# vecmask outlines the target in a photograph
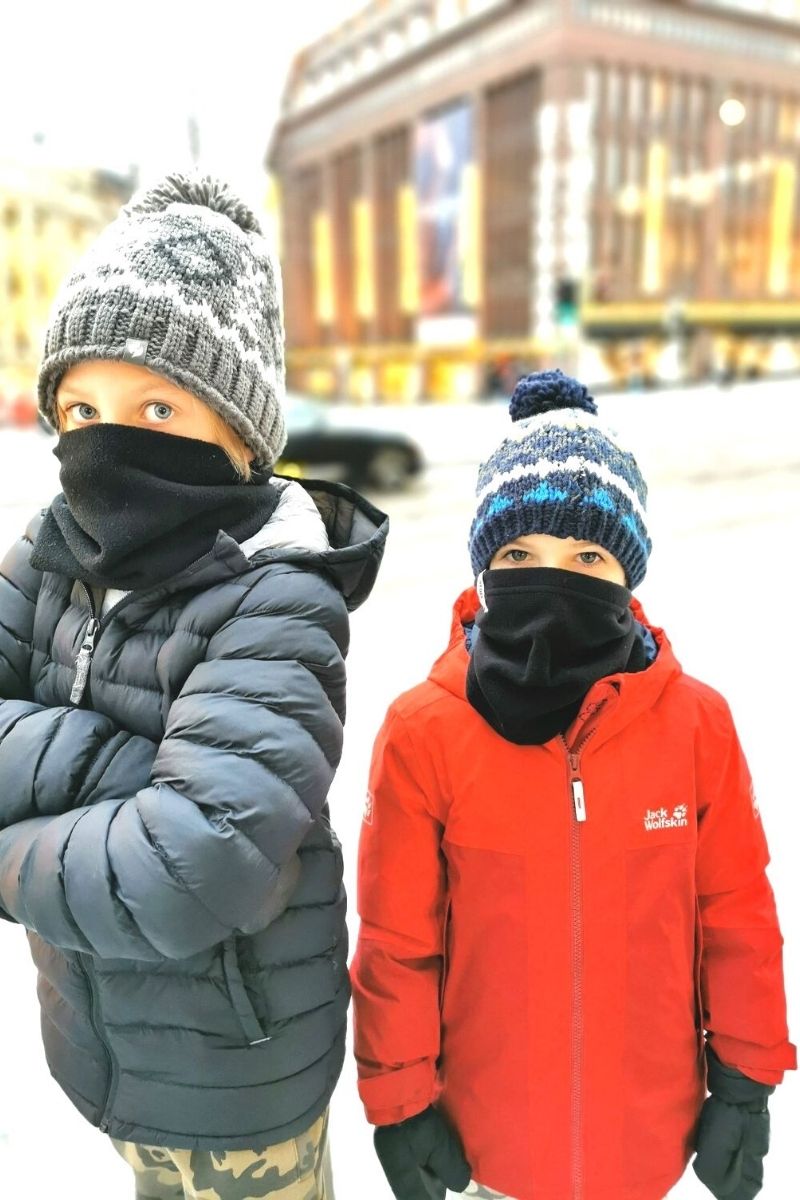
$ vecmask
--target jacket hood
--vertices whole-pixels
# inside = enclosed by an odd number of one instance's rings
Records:
[[[325,481],[300,480],[292,482],[304,489],[315,505],[327,536],[328,548],[316,549],[305,546],[280,546],[255,552],[252,562],[275,561],[307,562],[309,566],[321,569],[333,579],[344,596],[348,610],[353,611],[361,605],[372,590],[383,555],[389,528],[388,516],[351,488],[343,484]],[[280,484],[283,477],[276,477]]]
[[[274,480],[273,485],[279,495],[278,503],[265,524],[252,536],[240,542],[241,548],[248,558],[254,558],[259,551],[277,549],[305,549],[324,552],[330,549],[328,535],[318,508],[309,494],[296,480]]]
[[[652,635],[658,650],[656,658],[644,671],[635,673],[619,673],[595,684],[587,695],[594,700],[600,688],[608,693],[614,702],[608,720],[603,722],[604,734],[594,739],[599,741],[616,732],[640,713],[653,705],[668,683],[682,673],[681,667],[663,630],[650,624],[639,601],[634,598],[631,602],[631,608],[636,619]],[[448,647],[432,666],[429,676],[430,680],[468,704],[466,682],[469,654],[466,646],[465,627],[473,623],[482,606],[474,585],[460,594],[454,606]]]

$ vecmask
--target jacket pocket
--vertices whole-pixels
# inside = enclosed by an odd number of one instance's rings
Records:
[[[231,936],[222,945],[222,968],[230,1001],[240,1025],[249,1045],[262,1044],[272,1039],[266,1031],[251,1001],[243,978],[239,961],[237,937]]]
[[[443,1011],[447,981],[450,963],[451,913],[451,905],[448,901],[446,908],[443,924],[442,947],[442,964],[439,988],[439,1012]]]
[[[701,978],[703,946],[703,934],[699,900],[695,896],[695,940],[694,965],[695,1017],[698,1045],[698,1057],[703,1059],[705,1051],[704,1013]]]

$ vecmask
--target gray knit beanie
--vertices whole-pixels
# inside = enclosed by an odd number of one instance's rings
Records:
[[[55,394],[62,376],[76,362],[98,358],[133,362],[162,375],[201,398],[238,433],[262,467],[272,467],[286,443],[283,409],[285,380],[280,269],[252,211],[223,183],[210,177],[170,175],[156,187],[137,193],[77,264],[57,295],[48,327],[38,385],[40,410],[51,424],[57,424]]]

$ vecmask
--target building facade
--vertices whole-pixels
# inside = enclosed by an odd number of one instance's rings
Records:
[[[296,386],[331,394],[395,398],[480,393],[508,366],[580,359],[585,374],[613,373],[616,350],[649,338],[657,351],[679,345],[685,374],[709,369],[713,338],[748,335],[791,356],[800,321],[800,120],[800,2],[796,0],[684,0],[382,0],[301,54],[291,72],[268,160],[278,185],[291,375]]]
[[[84,249],[117,213],[120,206],[130,195],[134,181],[96,171],[59,169],[42,165],[0,160],[0,399],[32,391],[50,307],[58,285]]]

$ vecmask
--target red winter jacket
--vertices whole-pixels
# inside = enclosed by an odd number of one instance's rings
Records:
[[[450,646],[426,681],[393,704],[376,743],[360,851],[359,906],[362,924],[353,970],[360,1091],[371,1123],[386,1124],[405,1119],[437,1100],[460,1133],[475,1179],[518,1200],[662,1200],[687,1166],[704,1089],[703,1029],[722,1061],[763,1082],[778,1082],[797,1059],[787,1036],[780,933],[771,889],[764,872],[768,852],[747,768],[727,705],[718,693],[683,674],[662,631],[653,629],[659,655],[643,673],[613,675],[595,684],[567,737],[525,748],[504,740],[471,707],[464,696],[468,660],[463,626],[473,620],[479,604],[472,589],[457,603]]]

